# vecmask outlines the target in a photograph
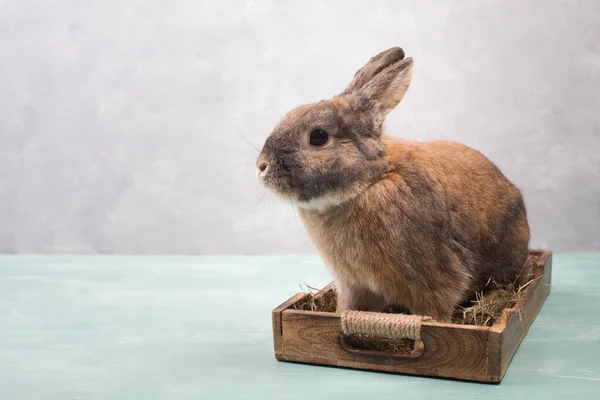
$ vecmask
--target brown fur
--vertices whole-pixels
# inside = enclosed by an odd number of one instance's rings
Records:
[[[259,175],[264,185],[297,203],[308,233],[336,280],[339,309],[379,310],[390,304],[405,305],[414,313],[448,321],[456,307],[492,281],[503,284],[516,279],[526,260],[529,241],[529,228],[521,192],[482,154],[462,144],[446,141],[420,143],[394,139],[382,133],[384,116],[397,105],[407,91],[412,74],[412,59],[404,59],[404,51],[393,48],[374,57],[358,72],[346,90],[332,100],[304,106],[290,112],[268,138],[258,160],[267,169]],[[331,137],[324,147],[310,146],[308,136],[313,129],[324,129]]]

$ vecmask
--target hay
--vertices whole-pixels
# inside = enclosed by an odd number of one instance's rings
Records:
[[[502,314],[505,309],[514,307],[517,303],[521,296],[522,288],[516,288],[514,284],[510,284],[487,293],[477,292],[475,299],[471,301],[471,306],[465,307],[458,307],[451,321],[456,324],[487,326],[491,326]]]
[[[499,285],[494,282],[488,282],[493,289],[475,293],[474,298],[470,301],[468,306],[458,307],[452,319],[452,323],[465,325],[492,326],[496,320],[500,317],[505,309],[514,307],[520,299],[524,290],[534,280],[524,279],[528,282],[522,286],[512,283],[505,285]],[[344,337],[347,344],[353,348],[391,353],[404,354],[413,352],[415,343],[412,339],[395,339],[356,334]],[[308,289],[307,295],[293,305],[295,309],[302,310],[335,313],[337,304],[335,290],[323,291],[306,285]],[[523,269],[529,279],[537,256],[530,255]],[[402,313],[409,314],[408,310],[400,306],[389,306],[381,312],[394,313]]]
[[[470,306],[458,308],[452,318],[452,323],[468,325],[491,326],[500,316],[504,309],[514,307],[520,298],[525,285],[517,288],[514,284],[510,284],[488,292],[477,292],[474,299],[470,301]],[[335,292],[331,290],[326,292],[308,292],[306,296],[294,304],[294,308],[299,310],[335,313],[336,311],[337,302]],[[409,314],[409,311],[400,306],[389,306],[382,310],[382,312],[389,313],[402,313]]]
[[[325,291],[316,289],[313,287],[306,285],[308,289],[307,295],[303,298],[295,303],[294,304],[294,309],[317,312],[328,312],[335,313],[337,306],[337,301],[335,291]]]
[[[475,298],[470,301],[470,306],[464,307],[460,307],[456,310],[452,319],[453,323],[458,324],[484,326],[492,326],[496,320],[500,317],[505,309],[509,309],[515,307],[522,295],[525,288],[534,281],[532,279],[535,262],[538,256],[530,254],[521,272],[514,281],[506,285],[500,285],[490,280],[486,286],[491,286],[492,290],[486,290],[475,293]],[[516,282],[520,280],[527,282],[519,286]]]
[[[346,344],[350,347],[354,349],[378,351],[395,354],[404,354],[411,353],[415,347],[415,341],[409,338],[397,339],[358,334],[353,334],[344,337]]]

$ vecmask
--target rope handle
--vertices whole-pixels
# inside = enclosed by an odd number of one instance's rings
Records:
[[[345,335],[358,334],[362,334],[396,339],[409,338],[417,341],[421,341],[421,326],[422,322],[431,320],[430,317],[416,315],[396,314],[356,311],[348,310],[341,313],[341,320],[342,330]]]

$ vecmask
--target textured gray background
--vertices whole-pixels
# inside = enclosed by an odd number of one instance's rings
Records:
[[[443,138],[461,141],[482,151],[524,190],[533,233],[533,245],[565,251],[600,250],[600,1],[517,0],[487,1],[299,1],[111,0],[78,2],[67,0],[0,0],[0,252],[155,253],[300,253],[313,251],[292,208],[263,193],[256,183],[254,162],[258,148],[279,118],[293,106],[331,96],[342,89],[358,67],[375,52],[400,44],[416,61],[414,82],[404,102],[390,116],[387,124],[390,134],[416,140]]]

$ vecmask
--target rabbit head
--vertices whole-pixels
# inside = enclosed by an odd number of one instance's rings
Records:
[[[376,180],[386,171],[385,148],[382,139],[384,117],[398,105],[408,89],[412,77],[413,63],[412,58],[405,58],[402,48],[395,47],[380,53],[369,60],[365,66],[356,72],[353,79],[343,92],[329,100],[301,106],[291,111],[279,122],[265,142],[257,161],[259,180],[268,189],[304,208],[322,210],[342,203],[354,197]]]

